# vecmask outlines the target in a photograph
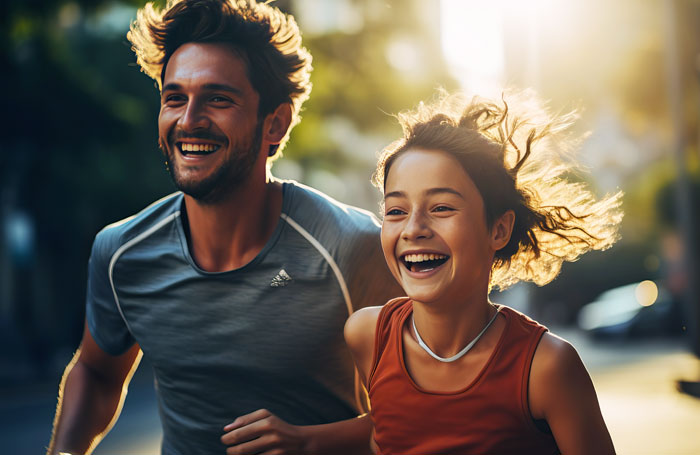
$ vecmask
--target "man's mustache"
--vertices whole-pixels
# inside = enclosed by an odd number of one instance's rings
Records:
[[[210,131],[205,130],[192,132],[186,132],[180,129],[172,131],[168,136],[168,142],[171,144],[179,140],[192,139],[198,139],[209,140],[214,142],[225,143],[227,142],[227,138],[225,136],[219,135]]]

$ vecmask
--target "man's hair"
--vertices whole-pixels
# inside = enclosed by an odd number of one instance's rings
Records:
[[[279,147],[271,147],[270,156],[277,157],[287,139],[292,126],[298,122],[300,109],[310,92],[311,55],[302,45],[300,33],[294,18],[265,3],[258,3],[254,0],[169,0],[165,8],[159,11],[151,2],[139,10],[127,36],[137,57],[137,61],[143,71],[156,81],[161,91],[166,67],[172,55],[181,45],[192,42],[229,44],[238,52],[247,65],[247,73],[251,84],[259,96],[258,116],[261,120],[283,103],[290,103],[292,107],[292,122],[286,136]]]
[[[477,98],[468,101],[463,95],[450,95],[441,91],[441,96],[431,105],[420,104],[416,109],[397,115],[404,133],[402,138],[389,145],[380,156],[372,182],[384,192],[386,176],[392,164],[399,155],[412,148],[444,151],[457,159],[474,183],[483,198],[487,226],[491,228],[496,220],[509,209],[515,213],[515,222],[509,243],[495,254],[490,286],[503,289],[523,279],[543,286],[559,274],[563,261],[574,261],[582,254],[592,249],[600,250],[609,248],[618,238],[618,227],[622,217],[620,192],[597,200],[584,183],[571,181],[571,173],[576,165],[567,156],[574,142],[563,134],[573,119],[573,114],[552,119],[540,104],[522,94],[512,95],[524,103],[498,103]],[[513,115],[512,106],[520,107],[523,115]]]

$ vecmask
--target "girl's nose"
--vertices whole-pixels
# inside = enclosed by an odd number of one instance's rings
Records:
[[[409,215],[402,233],[402,237],[407,240],[411,239],[430,238],[432,233],[426,216],[421,213],[414,212]]]

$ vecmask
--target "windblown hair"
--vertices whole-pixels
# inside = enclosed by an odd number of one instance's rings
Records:
[[[455,157],[463,167],[481,194],[484,203],[486,223],[489,228],[505,211],[512,210],[516,215],[510,242],[495,254],[491,275],[490,288],[504,289],[521,280],[543,285],[554,279],[560,271],[563,261],[575,261],[586,251],[607,249],[619,238],[618,227],[623,215],[621,208],[621,192],[597,199],[584,183],[572,181],[571,176],[577,165],[569,158],[576,141],[565,134],[575,117],[572,113],[555,119],[529,95],[513,94],[509,103],[504,100],[500,103],[476,98],[469,101],[462,95],[450,95],[442,91],[436,102],[430,105],[420,104],[416,109],[398,114],[404,137],[389,145],[380,156],[372,182],[384,192],[385,179],[394,160],[405,151],[414,148],[441,150]]]
[[[271,148],[270,156],[277,158],[293,126],[298,122],[300,109],[310,92],[311,55],[302,45],[300,33],[294,18],[265,3],[258,3],[254,0],[169,0],[165,8],[159,11],[151,2],[139,10],[127,36],[137,57],[137,61],[143,71],[156,81],[161,91],[166,67],[171,56],[181,45],[192,42],[230,44],[239,54],[246,63],[249,80],[259,96],[258,116],[261,120],[283,103],[290,103],[292,107],[292,124],[280,146]]]

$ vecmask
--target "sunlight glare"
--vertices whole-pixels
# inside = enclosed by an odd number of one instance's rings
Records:
[[[486,2],[471,0],[441,0],[441,38],[444,55],[453,75],[460,83],[463,89],[471,93],[483,95],[494,95],[494,89],[498,94],[503,83],[504,59],[503,26],[498,2]]]
[[[499,96],[505,85],[510,84],[507,75],[506,49],[515,54],[524,53],[525,66],[516,70],[526,86],[539,88],[541,67],[540,55],[542,46],[555,44],[558,40],[568,40],[576,22],[575,12],[578,1],[560,2],[553,0],[494,0],[490,2],[471,0],[441,0],[441,37],[443,53],[452,74],[467,92],[488,96]]]

